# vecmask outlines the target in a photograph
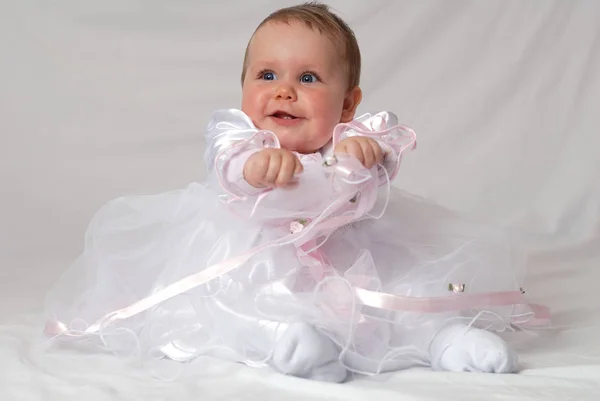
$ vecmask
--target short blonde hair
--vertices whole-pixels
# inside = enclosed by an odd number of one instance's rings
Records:
[[[253,37],[262,26],[270,22],[279,22],[288,24],[293,21],[303,22],[311,29],[317,29],[321,34],[325,34],[335,45],[341,49],[340,56],[344,59],[346,66],[346,72],[348,76],[348,88],[349,90],[359,86],[361,70],[361,56],[359,47],[354,33],[347,23],[338,16],[333,13],[327,5],[316,2],[308,2],[300,5],[279,9],[271,14],[259,24],[252,36]],[[242,86],[246,75],[250,43],[253,39],[251,38],[246,48],[241,78]]]

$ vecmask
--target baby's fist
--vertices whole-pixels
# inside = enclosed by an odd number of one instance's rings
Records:
[[[334,149],[334,153],[346,153],[357,158],[365,167],[369,169],[375,165],[383,162],[384,154],[379,144],[373,138],[356,136],[354,137],[349,137],[339,142]]]
[[[253,154],[245,163],[243,172],[244,178],[250,185],[256,188],[275,187],[283,187],[289,184],[293,181],[295,175],[303,172],[303,166],[295,154],[285,149],[268,148]]]

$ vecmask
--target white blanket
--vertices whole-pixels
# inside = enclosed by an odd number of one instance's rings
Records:
[[[71,0],[51,1],[0,1],[0,301],[0,400],[133,400],[264,399],[525,400],[600,400],[600,221],[600,2],[594,0],[466,1],[330,1],[356,31],[364,58],[362,84],[365,96],[359,112],[391,110],[418,133],[419,147],[405,158],[396,186],[432,199],[444,206],[526,231],[532,255],[526,290],[533,300],[552,307],[556,330],[521,346],[522,373],[510,376],[439,373],[416,369],[337,385],[315,383],[214,360],[198,360],[196,375],[173,383],[148,378],[141,370],[111,356],[57,353],[39,357],[43,294],[81,249],[84,231],[93,213],[107,200],[126,194],[163,192],[203,178],[203,129],[213,109],[239,106],[241,64],[246,43],[257,24],[274,8],[297,2],[222,0],[217,2],[116,0],[94,1]]]

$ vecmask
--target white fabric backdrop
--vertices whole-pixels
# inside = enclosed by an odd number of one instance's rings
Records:
[[[362,83],[365,96],[359,112],[391,110],[418,132],[419,146],[405,161],[396,185],[452,208],[529,232],[532,247],[548,251],[532,260],[531,295],[558,310],[558,324],[571,327],[550,350],[527,351],[531,369],[516,377],[471,377],[412,372],[343,387],[315,386],[321,390],[307,393],[302,382],[215,362],[207,380],[196,383],[215,398],[239,391],[251,400],[257,394],[286,394],[283,398],[339,396],[356,397],[390,396],[396,399],[438,399],[432,393],[460,399],[488,395],[487,388],[516,399],[545,395],[536,385],[552,386],[554,394],[581,394],[580,400],[598,390],[600,378],[600,348],[592,335],[600,333],[599,298],[596,294],[600,219],[600,2],[595,0],[465,1],[461,0],[387,1],[337,1],[328,2],[352,25],[358,37],[364,59]],[[240,106],[239,74],[245,46],[255,26],[271,11],[295,1],[104,0],[18,1],[0,0],[0,267],[2,316],[6,317],[2,333],[3,373],[2,399],[69,399],[69,387],[88,388],[85,399],[149,399],[162,391],[179,400],[192,399],[195,387],[118,380],[138,377],[133,368],[111,377],[118,364],[112,360],[84,359],[105,373],[74,374],[66,368],[58,375],[39,367],[44,362],[22,362],[34,333],[38,332],[33,315],[40,307],[44,292],[81,248],[84,230],[92,214],[108,199],[131,193],[154,193],[176,188],[203,177],[203,128],[212,109]],[[247,384],[253,382],[261,389],[254,396]],[[450,396],[447,392],[458,387],[461,393]],[[509,379],[513,390],[503,386]]]

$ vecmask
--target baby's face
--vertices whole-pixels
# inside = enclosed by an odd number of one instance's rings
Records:
[[[348,93],[343,61],[333,43],[325,36],[301,23],[292,21],[290,25],[278,22],[267,23],[257,31],[250,45],[245,78],[243,84],[242,109],[252,120],[257,128],[272,131],[276,134],[283,148],[302,153],[312,153],[324,146],[331,139],[332,131],[336,124],[354,117],[343,112],[345,100]]]

